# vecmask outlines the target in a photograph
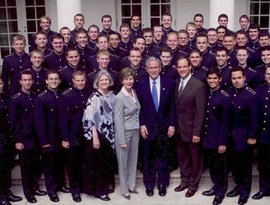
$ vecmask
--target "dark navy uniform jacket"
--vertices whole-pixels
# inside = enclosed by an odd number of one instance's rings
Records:
[[[103,29],[100,33],[100,35],[101,35],[105,36],[109,38],[110,35],[113,34],[117,34],[117,32],[113,30],[110,29],[106,30]]]
[[[38,71],[37,71],[32,68],[30,68],[26,70],[29,70],[32,74],[32,75],[34,82],[31,88],[32,92],[36,95],[40,94],[40,93],[46,89],[46,81],[47,71],[48,73],[47,69],[42,68]]]
[[[109,46],[108,50],[110,53],[111,54],[112,54],[119,57],[121,59],[127,56],[128,56],[128,50],[119,46],[119,47],[115,49],[110,47]]]
[[[251,88],[254,89],[260,84],[259,76],[256,70],[253,69],[249,67],[245,67],[244,69],[246,77],[246,85]]]
[[[32,66],[29,55],[27,53],[23,53],[20,57],[18,54],[14,53],[8,56],[7,56],[3,59],[2,74],[2,79],[4,83],[4,92],[9,94],[11,96],[20,91],[21,87],[20,82],[19,84],[20,76],[20,72],[28,68],[31,68]]]
[[[168,33],[176,31],[171,28],[167,30],[164,29],[164,28],[162,29],[163,31],[162,41],[166,44],[167,37]]]
[[[205,67],[207,66],[202,66],[200,65],[196,67],[192,67],[192,68],[191,72],[193,76],[200,80],[201,82],[206,83],[206,78],[207,78],[206,74],[209,69],[210,68]]]
[[[265,84],[263,85],[258,87],[256,90],[257,93],[259,98],[259,109],[260,107],[259,116],[259,122],[258,137],[258,141],[263,144],[270,144],[270,89],[269,85]]]
[[[160,75],[167,78],[172,79],[174,82],[178,77],[179,79],[179,76],[176,66],[175,66],[171,64],[170,64],[166,66],[163,65],[161,68],[161,70]],[[145,71],[146,73],[146,70]]]
[[[231,67],[238,66],[238,62],[236,57],[237,51],[236,49],[231,50],[233,51],[229,51],[228,65],[233,66]]]
[[[219,67],[217,67],[220,72],[222,79],[220,83],[220,87],[221,85],[222,89],[226,89],[231,86],[231,71],[232,67],[230,65],[226,65],[222,67],[217,66]]]
[[[122,41],[120,41],[119,46],[120,47],[126,49],[128,52],[132,47],[133,49],[133,44],[131,40],[130,40],[126,43]]]
[[[203,144],[204,148],[211,149],[216,149],[221,145],[227,145],[227,139],[229,132],[229,123],[231,119],[232,103],[230,99],[230,96],[225,91],[220,88],[216,89],[218,90],[213,91],[209,90],[208,95],[205,126],[204,131]]]
[[[64,91],[60,97],[59,104],[62,106],[59,106],[59,114],[60,124],[61,140],[68,141],[71,147],[77,146],[81,145],[83,137],[83,133],[82,118],[84,110],[86,106],[86,102],[87,100],[90,95],[85,89],[83,90],[79,90],[73,86],[65,91]]]
[[[246,45],[247,47],[255,50],[256,51],[260,49],[261,47],[259,41],[257,40],[253,42],[252,43],[251,39],[249,39]]]
[[[144,53],[148,56],[153,56],[159,58],[160,54],[160,49],[154,46],[153,42],[151,45],[147,45],[146,44]]]
[[[143,32],[141,28],[136,29],[132,28],[131,29],[130,40],[133,42],[136,37],[142,37],[143,36]]]
[[[128,57],[129,56],[124,57],[120,62],[121,68],[130,67],[131,63]],[[142,59],[140,65],[141,63],[141,67],[145,69],[145,63],[147,59],[149,56],[143,55],[142,54]]]
[[[12,132],[15,138],[15,142],[18,143],[23,143],[26,150],[37,148],[38,143],[34,125],[34,107],[35,95],[32,94],[34,93],[27,94],[22,91],[20,91],[20,92],[14,95],[11,99],[9,105],[9,116],[11,132]]]
[[[61,55],[58,55],[54,52],[49,55],[46,58],[45,56],[44,63],[44,67],[48,69],[49,70],[57,70],[57,72],[60,68],[61,70],[66,64],[67,66],[67,61],[65,52],[63,51]]]
[[[255,70],[257,71],[258,79],[260,85],[264,84],[265,80],[264,73],[265,75],[266,66],[267,65],[263,64],[259,66],[257,66]]]
[[[79,45],[77,44],[73,47],[76,48],[79,52],[80,58],[79,65],[83,68],[90,72],[90,69],[88,69],[87,60],[88,58],[96,53],[96,50],[95,49],[91,49],[91,48],[87,46],[83,48],[79,47]]]
[[[0,93],[0,153],[2,153],[4,149],[4,147],[8,140],[7,137],[9,137],[8,133],[9,133],[8,113],[8,105],[9,99],[8,95],[4,94],[5,93]]]
[[[172,58],[171,63],[176,66],[177,66],[177,60],[181,57],[188,57],[189,55],[190,54],[182,50],[177,48],[176,50],[172,51]]]
[[[56,91],[54,91],[47,89],[46,90],[39,94],[35,101],[34,108],[34,112],[35,126],[37,134],[39,138],[40,145],[42,146],[47,144],[51,144],[51,149],[56,150],[58,147],[60,138],[59,125],[58,111],[59,107],[59,93]]]
[[[248,87],[244,86],[243,88],[238,89],[232,88],[228,89],[228,94],[230,95],[233,106],[232,117],[231,121],[232,127],[231,133],[232,149],[236,151],[240,151],[248,148],[250,145],[247,144],[247,140],[250,138],[255,138],[256,140],[257,134],[259,115],[259,108],[258,97],[255,91]]]
[[[201,65],[206,66],[206,67],[211,68],[217,65],[216,58],[215,59],[215,54],[211,52],[213,51],[209,50],[211,49],[209,48],[202,53],[202,58]]]
[[[119,70],[120,72],[120,58],[118,56],[111,54],[110,55],[110,61],[108,67],[109,67],[118,72]],[[90,70],[90,72],[94,70],[94,69],[98,67],[97,56],[95,55],[90,56],[87,60],[87,63],[88,67]]]
[[[68,64],[58,71],[60,76],[61,82],[60,86],[60,90],[64,91],[69,88],[73,85],[72,79],[72,75],[74,71],[79,70],[85,71],[85,69],[84,69],[79,66],[76,68],[71,67],[69,64]]]

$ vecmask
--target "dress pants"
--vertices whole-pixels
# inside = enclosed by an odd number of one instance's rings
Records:
[[[259,144],[258,147],[258,158],[259,168],[258,166],[259,172],[259,183],[260,191],[264,192],[265,193],[270,192],[270,144]]]
[[[252,161],[253,151],[252,146],[248,148],[240,151],[232,151],[232,175],[233,175],[236,186],[237,189],[242,197],[249,197],[251,189],[252,177]]]
[[[73,146],[68,149],[68,176],[69,180],[70,192],[73,194],[79,194],[81,193],[82,181],[82,168],[83,154],[83,150],[82,146]]]
[[[169,150],[169,141],[167,140],[162,140],[158,139],[154,140],[150,140],[146,139],[145,141],[144,139],[144,162],[143,169],[144,167],[143,176],[143,181],[146,188],[147,189],[154,189],[156,182],[158,186],[162,185],[164,186],[168,186],[169,184],[170,175],[169,168],[168,164],[169,164],[168,154]],[[156,172],[158,176],[157,180],[156,178]]]
[[[138,153],[138,149],[139,137],[140,137],[138,128],[133,130],[125,130],[125,137],[131,140],[127,140],[127,148],[125,149],[120,147],[119,143],[116,140],[116,152],[118,163],[118,172],[120,180],[120,185],[121,193],[124,194],[129,193],[129,190],[134,190],[135,186],[136,176],[137,165]]]
[[[39,150],[33,149],[23,149],[23,150],[19,152],[19,157],[21,170],[21,174],[23,190],[25,197],[30,197],[28,196],[34,195],[35,190],[39,188],[38,181],[40,177],[41,172],[40,155]]]
[[[220,154],[217,149],[206,149],[205,152],[205,161],[207,164],[209,168],[209,171],[212,183],[214,184],[213,188],[217,196],[224,197],[227,190],[228,184],[227,170],[226,159],[226,153]]]
[[[182,181],[182,183],[188,185],[190,190],[197,190],[199,182],[200,181],[203,169],[203,156],[200,143],[185,142],[179,137],[177,141],[178,162],[180,167],[180,177]]]

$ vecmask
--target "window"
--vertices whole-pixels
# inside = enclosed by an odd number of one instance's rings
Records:
[[[155,26],[153,25],[157,25],[161,24],[161,18],[164,13],[171,13],[171,1],[169,0],[150,0],[150,9],[151,27]]]
[[[17,19],[18,19],[16,7],[16,0],[0,0],[0,51],[1,49],[0,57],[2,58],[11,53],[11,49],[13,49],[9,46],[12,44],[12,39],[14,35],[18,33],[18,24]]]
[[[131,16],[135,14],[141,16],[142,14],[141,9],[142,5],[141,0],[121,0],[121,7],[122,19],[122,23],[130,23],[130,20]]]
[[[270,9],[270,1],[262,0],[250,0],[250,22],[252,23],[256,23],[260,25],[262,29],[268,29],[269,27],[269,23],[270,13],[269,15]]]

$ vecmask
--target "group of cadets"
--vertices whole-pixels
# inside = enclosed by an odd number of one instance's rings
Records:
[[[239,20],[241,30],[234,32],[227,28],[228,16],[222,13],[218,18],[219,27],[207,29],[203,27],[204,17],[200,14],[196,14],[192,22],[187,23],[186,28],[176,31],[172,29],[172,17],[169,13],[162,16],[162,24],[143,29],[141,27],[141,17],[137,15],[131,16],[130,24],[122,23],[118,32],[111,29],[112,19],[110,15],[101,16],[102,30],[96,25],[90,25],[88,30],[84,29],[84,16],[77,13],[74,17],[74,31],[63,26],[58,33],[51,30],[51,19],[46,16],[40,18],[40,30],[29,39],[30,55],[25,52],[26,41],[24,36],[17,34],[13,39],[13,54],[4,57],[0,82],[0,108],[1,113],[0,136],[0,201],[1,205],[8,205],[12,202],[22,200],[10,192],[11,172],[14,154],[14,143],[19,155],[21,169],[23,192],[28,202],[33,203],[37,201],[34,195],[46,195],[45,191],[40,190],[37,182],[42,172],[44,173],[46,189],[51,201],[58,202],[57,191],[71,192],[73,200],[77,202],[81,201],[80,197],[82,157],[82,140],[83,132],[81,121],[85,104],[93,89],[93,82],[99,70],[106,69],[111,75],[115,83],[112,89],[117,94],[121,88],[118,78],[118,73],[122,68],[129,67],[136,71],[135,88],[146,74],[145,60],[152,55],[161,59],[162,67],[160,75],[168,77],[173,81],[179,78],[177,63],[179,58],[187,58],[191,66],[192,75],[210,87],[202,143],[206,153],[205,158],[210,170],[211,179],[214,184],[213,188],[203,193],[208,196],[217,195],[212,204],[220,204],[227,190],[227,176],[227,172],[232,171],[237,187],[226,195],[232,197],[240,195],[239,204],[245,204],[249,196],[251,187],[252,158],[254,145],[257,144],[259,168],[259,192],[254,195],[252,199],[259,199],[270,194],[270,121],[269,117],[270,99],[270,36],[267,30],[261,30],[258,24],[249,24],[249,17],[243,14]],[[69,188],[65,187],[64,166],[68,166]],[[227,165],[227,161],[233,162]]]

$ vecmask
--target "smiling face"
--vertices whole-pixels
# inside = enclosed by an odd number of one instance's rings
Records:
[[[40,67],[44,60],[44,59],[43,55],[37,52],[33,51],[32,51],[30,59],[32,63],[33,67],[38,68]]]
[[[86,33],[78,33],[76,38],[77,44],[78,42],[79,47],[84,48],[86,47],[88,41],[88,37]]]
[[[161,67],[158,61],[154,60],[151,60],[150,62],[149,60],[146,70],[150,77],[150,78],[154,80],[157,79],[161,70]]]
[[[141,51],[139,51],[131,50],[130,53],[129,57],[128,57],[132,65],[136,67],[140,64],[142,59],[141,55]]]
[[[107,91],[110,85],[110,81],[108,77],[105,75],[101,75],[101,76],[98,81],[97,84],[98,89],[100,89],[104,91]]]
[[[218,39],[217,32],[213,30],[209,31],[208,31],[207,35],[208,37],[208,41],[210,45],[212,45],[216,43]]]
[[[74,75],[72,79],[74,87],[78,89],[79,90],[83,90],[85,86],[86,82],[86,76],[84,75]]]
[[[108,65],[110,61],[110,56],[105,54],[100,54],[102,55],[97,56],[97,61],[99,65],[99,67],[103,69],[107,69]]]
[[[44,30],[45,32],[50,30],[51,22],[47,19],[45,18],[41,18],[40,25],[40,26],[43,32]]]
[[[140,27],[141,23],[141,20],[139,16],[133,16],[130,22],[131,23],[131,27],[136,29]]]
[[[61,53],[63,51],[64,47],[64,42],[62,38],[54,38],[52,44],[53,48],[56,53]]]
[[[102,25],[104,30],[108,30],[112,28],[111,27],[112,23],[111,18],[107,17],[104,17],[102,20]]]
[[[74,19],[74,24],[76,29],[80,29],[83,28],[84,22],[84,18],[81,16],[75,16]]]
[[[215,55],[218,66],[223,66],[227,63],[228,57],[227,53],[225,52],[227,51],[217,51],[216,56]]]
[[[196,67],[200,65],[202,60],[202,59],[201,55],[197,52],[193,52],[191,53],[189,59],[190,57],[190,62],[193,67]]]
[[[162,64],[163,65],[165,66],[170,64],[172,59],[171,53],[170,52],[166,52],[162,51],[160,57]]]
[[[172,24],[172,17],[169,15],[163,15],[162,20],[162,24],[164,29],[170,29]]]
[[[177,69],[178,73],[180,76],[180,77],[184,79],[190,75],[191,71],[191,65],[189,65],[188,60],[184,58],[183,59],[179,59],[177,63]]]
[[[77,50],[71,50],[73,51],[68,51],[66,58],[68,62],[69,65],[73,67],[77,67],[80,60],[80,56]]]
[[[122,82],[123,86],[127,91],[132,89],[133,85],[134,85],[134,81],[135,81],[133,76],[132,75],[128,75],[130,76],[125,77]]]
[[[22,90],[26,91],[30,91],[32,86],[34,82],[31,74],[22,74],[21,77],[20,82],[22,89]]]
[[[48,74],[48,76],[46,80],[46,83],[49,89],[54,90],[56,90],[60,84],[61,82],[60,78],[58,73],[52,73]]]
[[[37,34],[35,39],[35,43],[37,46],[37,48],[44,49],[46,48],[48,40],[47,39],[46,35],[42,34]]]
[[[24,40],[15,40],[13,43],[13,47],[16,53],[20,54],[24,52],[25,46],[26,46]]]
[[[213,73],[214,74],[209,74],[207,77],[207,82],[211,90],[214,90],[218,88],[219,86],[220,81],[221,83],[221,78],[218,77],[217,74]]]
[[[237,52],[236,57],[239,64],[240,65],[244,65],[247,63],[248,55],[249,57],[248,52],[246,49],[238,49]]]

